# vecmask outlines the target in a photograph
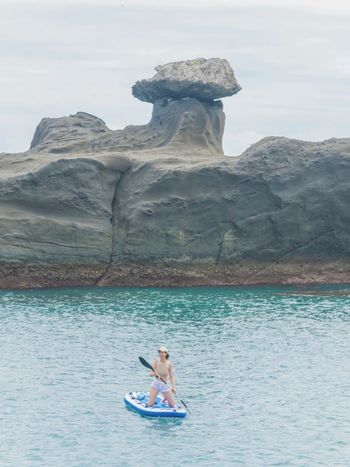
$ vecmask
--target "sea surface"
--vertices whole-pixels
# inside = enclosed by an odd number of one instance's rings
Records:
[[[343,286],[318,287],[200,288],[177,289],[127,288],[80,288],[0,292],[0,465],[5,467],[20,466],[70,467],[125,466],[293,466],[350,466],[350,287]],[[152,379],[138,361],[138,355],[152,361],[160,344],[168,347],[175,370],[179,395],[187,404],[193,414],[182,420],[145,418],[124,407],[123,396],[129,391],[146,391]]]

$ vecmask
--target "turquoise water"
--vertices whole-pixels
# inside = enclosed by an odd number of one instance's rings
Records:
[[[213,466],[350,466],[350,338],[350,286],[306,289],[285,288],[103,289],[73,289],[0,292],[0,345],[1,351],[0,378],[0,466],[175,466],[190,465]],[[144,418],[124,407],[123,395],[130,390],[146,390],[150,382],[148,372],[138,362],[139,354],[151,361],[160,343],[168,346],[175,369],[178,391],[193,413],[184,420]]]

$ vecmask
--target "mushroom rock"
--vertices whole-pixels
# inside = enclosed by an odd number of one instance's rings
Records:
[[[218,58],[205,59],[199,57],[198,59],[174,62],[162,65],[156,67],[157,74],[152,78],[139,81],[132,87],[132,91],[133,95],[142,101],[153,103],[158,99],[166,97],[169,98],[179,99],[190,97],[205,101],[217,99],[233,95],[238,92],[241,88],[236,79],[233,71],[227,60]]]
[[[222,143],[225,121],[222,101],[216,99],[235,94],[241,89],[228,62],[220,58],[200,59],[169,63],[155,68],[158,72],[154,78],[137,82],[132,89],[133,95],[143,101],[154,103],[150,123],[143,125],[130,125],[122,130],[111,131],[101,119],[83,112],[67,117],[42,120],[36,130],[30,148],[33,152],[44,152],[56,154],[78,151],[89,153],[99,151],[127,151],[150,150],[157,148],[166,148],[167,153],[223,155]]]

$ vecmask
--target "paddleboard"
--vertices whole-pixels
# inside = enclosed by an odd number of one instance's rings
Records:
[[[145,407],[149,397],[149,392],[130,392],[125,395],[124,400],[126,405],[130,407],[139,413],[146,416],[155,417],[171,417],[184,418],[186,415],[186,410],[179,404],[176,405],[176,408],[169,407],[168,403],[164,400],[163,396],[158,394],[155,403],[152,407]]]

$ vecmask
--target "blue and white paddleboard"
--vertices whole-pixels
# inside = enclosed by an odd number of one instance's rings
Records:
[[[169,407],[168,403],[164,399],[161,395],[158,394],[155,404],[151,407],[145,407],[149,397],[149,392],[130,392],[125,395],[124,400],[126,405],[130,407],[141,414],[146,416],[157,417],[173,417],[184,418],[186,415],[186,410],[179,404],[176,405],[176,408]]]

